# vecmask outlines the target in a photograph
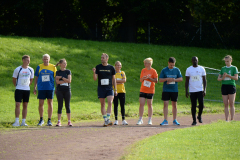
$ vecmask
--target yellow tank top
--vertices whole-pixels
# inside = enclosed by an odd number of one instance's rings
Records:
[[[122,80],[124,77],[126,80],[126,76],[124,71],[120,71],[120,73],[116,73],[115,76],[116,82],[118,80]],[[122,84],[117,84],[117,93],[126,93],[124,83]],[[114,89],[114,86],[113,87]]]

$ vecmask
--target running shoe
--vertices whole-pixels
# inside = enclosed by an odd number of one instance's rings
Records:
[[[123,120],[122,123],[122,125],[128,125],[127,121],[125,120]]]
[[[42,126],[44,124],[44,120],[40,119],[38,125],[38,126]]]
[[[71,126],[69,127],[73,126],[71,122],[68,122],[68,126]]]
[[[202,120],[203,119],[199,116],[196,118],[198,119],[199,123],[203,123]]]
[[[59,122],[55,125],[58,126],[62,126],[60,121],[57,121]]]
[[[168,125],[168,121],[164,119],[165,120],[161,123],[159,124],[162,125]]]
[[[104,128],[105,127],[112,125],[112,122],[108,119],[107,119],[104,124]]]
[[[115,120],[114,125],[118,125],[118,120]]]
[[[137,125],[139,125],[143,124],[143,120],[141,119],[139,119],[137,123]]]
[[[180,125],[180,123],[177,123],[179,122],[175,119],[173,122],[173,125]]]
[[[51,120],[48,120],[47,125],[48,126],[52,126]]]
[[[11,125],[14,127],[16,127],[20,126],[19,123],[20,122],[15,122]]]
[[[152,120],[150,119],[149,118],[148,125],[152,125]]]
[[[196,125],[198,123],[195,121],[193,121],[192,125]]]
[[[29,126],[25,123],[21,123],[21,126]]]

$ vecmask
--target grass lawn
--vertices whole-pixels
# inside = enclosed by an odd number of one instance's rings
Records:
[[[35,70],[37,66],[42,63],[42,55],[47,53],[51,56],[50,63],[55,64],[64,57],[68,63],[67,69],[72,70],[72,96],[71,103],[72,121],[76,122],[84,120],[90,120],[101,119],[100,104],[97,95],[97,82],[92,79],[92,68],[101,63],[101,53],[109,53],[109,64],[113,64],[118,60],[122,62],[122,70],[126,72],[127,80],[125,84],[126,92],[126,117],[138,117],[140,83],[139,78],[141,71],[144,67],[143,60],[148,57],[153,57],[153,67],[160,74],[161,70],[167,66],[168,58],[172,56],[176,58],[176,66],[181,70],[184,81],[179,83],[179,93],[178,110],[179,114],[190,114],[190,99],[185,98],[185,72],[187,67],[191,66],[191,56],[198,56],[200,65],[206,66],[219,69],[225,65],[221,58],[230,53],[233,57],[233,64],[240,68],[240,50],[209,49],[188,47],[167,46],[140,44],[109,42],[104,42],[77,40],[73,40],[61,38],[44,38],[16,37],[0,36],[0,70],[1,74],[0,79],[0,127],[10,127],[15,118],[14,113],[15,108],[14,95],[15,88],[12,83],[12,76],[14,69],[22,64],[21,57],[26,54],[31,56],[30,66]],[[35,126],[39,120],[37,96],[32,93],[33,89],[33,83],[31,89],[30,101],[28,107],[27,124]],[[154,116],[158,116],[162,115],[163,102],[161,100],[162,84],[158,83],[156,87],[153,104],[154,110]],[[221,83],[214,79],[208,79],[207,92],[207,100],[214,97],[221,98],[220,87]],[[223,113],[223,104],[215,102],[206,102],[204,112],[217,113]],[[57,101],[55,95],[53,104],[54,108],[52,120],[54,125],[57,121]],[[47,116],[47,107],[45,102],[44,118],[46,122]],[[66,122],[67,118],[63,108],[63,122]],[[240,111],[240,105],[236,103],[236,111]],[[240,102],[240,98],[237,94],[236,101]],[[147,111],[145,110],[144,116],[147,116]],[[216,88],[215,84],[219,84]],[[240,86],[236,86],[238,90]]]
[[[124,159],[135,160],[133,159],[142,160],[152,160],[161,159],[165,160],[184,159],[222,159],[233,159],[237,160],[240,156],[240,148],[239,150],[240,142],[240,122],[238,121],[227,122],[223,121],[219,121],[216,123],[183,129],[179,129],[162,133],[143,140],[133,145],[132,148],[128,150],[129,155],[125,155],[120,159]]]

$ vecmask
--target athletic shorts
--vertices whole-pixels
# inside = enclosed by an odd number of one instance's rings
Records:
[[[23,102],[21,101],[25,102],[29,102],[30,92],[30,90],[22,90],[16,89],[15,92],[15,102]]]
[[[232,94],[236,93],[236,87],[233,85],[222,85],[221,89],[222,95],[225,95]]]
[[[172,101],[177,102],[178,98],[178,92],[162,92],[162,99],[163,101],[167,101],[171,100]]]
[[[99,85],[98,90],[98,98],[106,98],[108,96],[114,96],[113,88],[111,87],[100,87]]]
[[[148,99],[153,99],[154,94],[144,93],[145,92],[140,92],[139,98],[140,97],[142,97]]]
[[[54,95],[54,90],[38,90],[38,99],[53,99]]]

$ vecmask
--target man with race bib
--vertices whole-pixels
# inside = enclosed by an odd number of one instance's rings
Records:
[[[201,117],[203,109],[204,103],[204,97],[206,94],[206,87],[207,83],[206,78],[206,73],[205,69],[201,66],[198,65],[198,57],[194,57],[196,56],[192,57],[192,63],[193,65],[187,68],[185,76],[186,76],[185,88],[186,94],[187,99],[189,95],[190,92],[191,105],[191,109],[193,121],[192,125],[196,125],[197,124],[196,119],[196,111],[197,101],[198,99],[199,106],[199,110],[197,118],[199,121],[199,123],[202,123],[202,117]],[[188,91],[189,88],[189,93]]]
[[[44,109],[43,104],[44,106],[44,100],[47,99],[48,107],[48,119],[47,126],[52,126],[51,117],[52,117],[53,107],[53,99],[55,87],[54,86],[54,77],[56,76],[56,72],[57,70],[55,66],[55,65],[49,63],[50,59],[50,57],[48,54],[44,54],[42,60],[43,60],[43,64],[38,65],[35,72],[34,95],[35,94],[36,96],[36,86],[38,90],[39,108],[40,119],[38,125],[38,126],[42,126],[44,124],[43,115]]]

